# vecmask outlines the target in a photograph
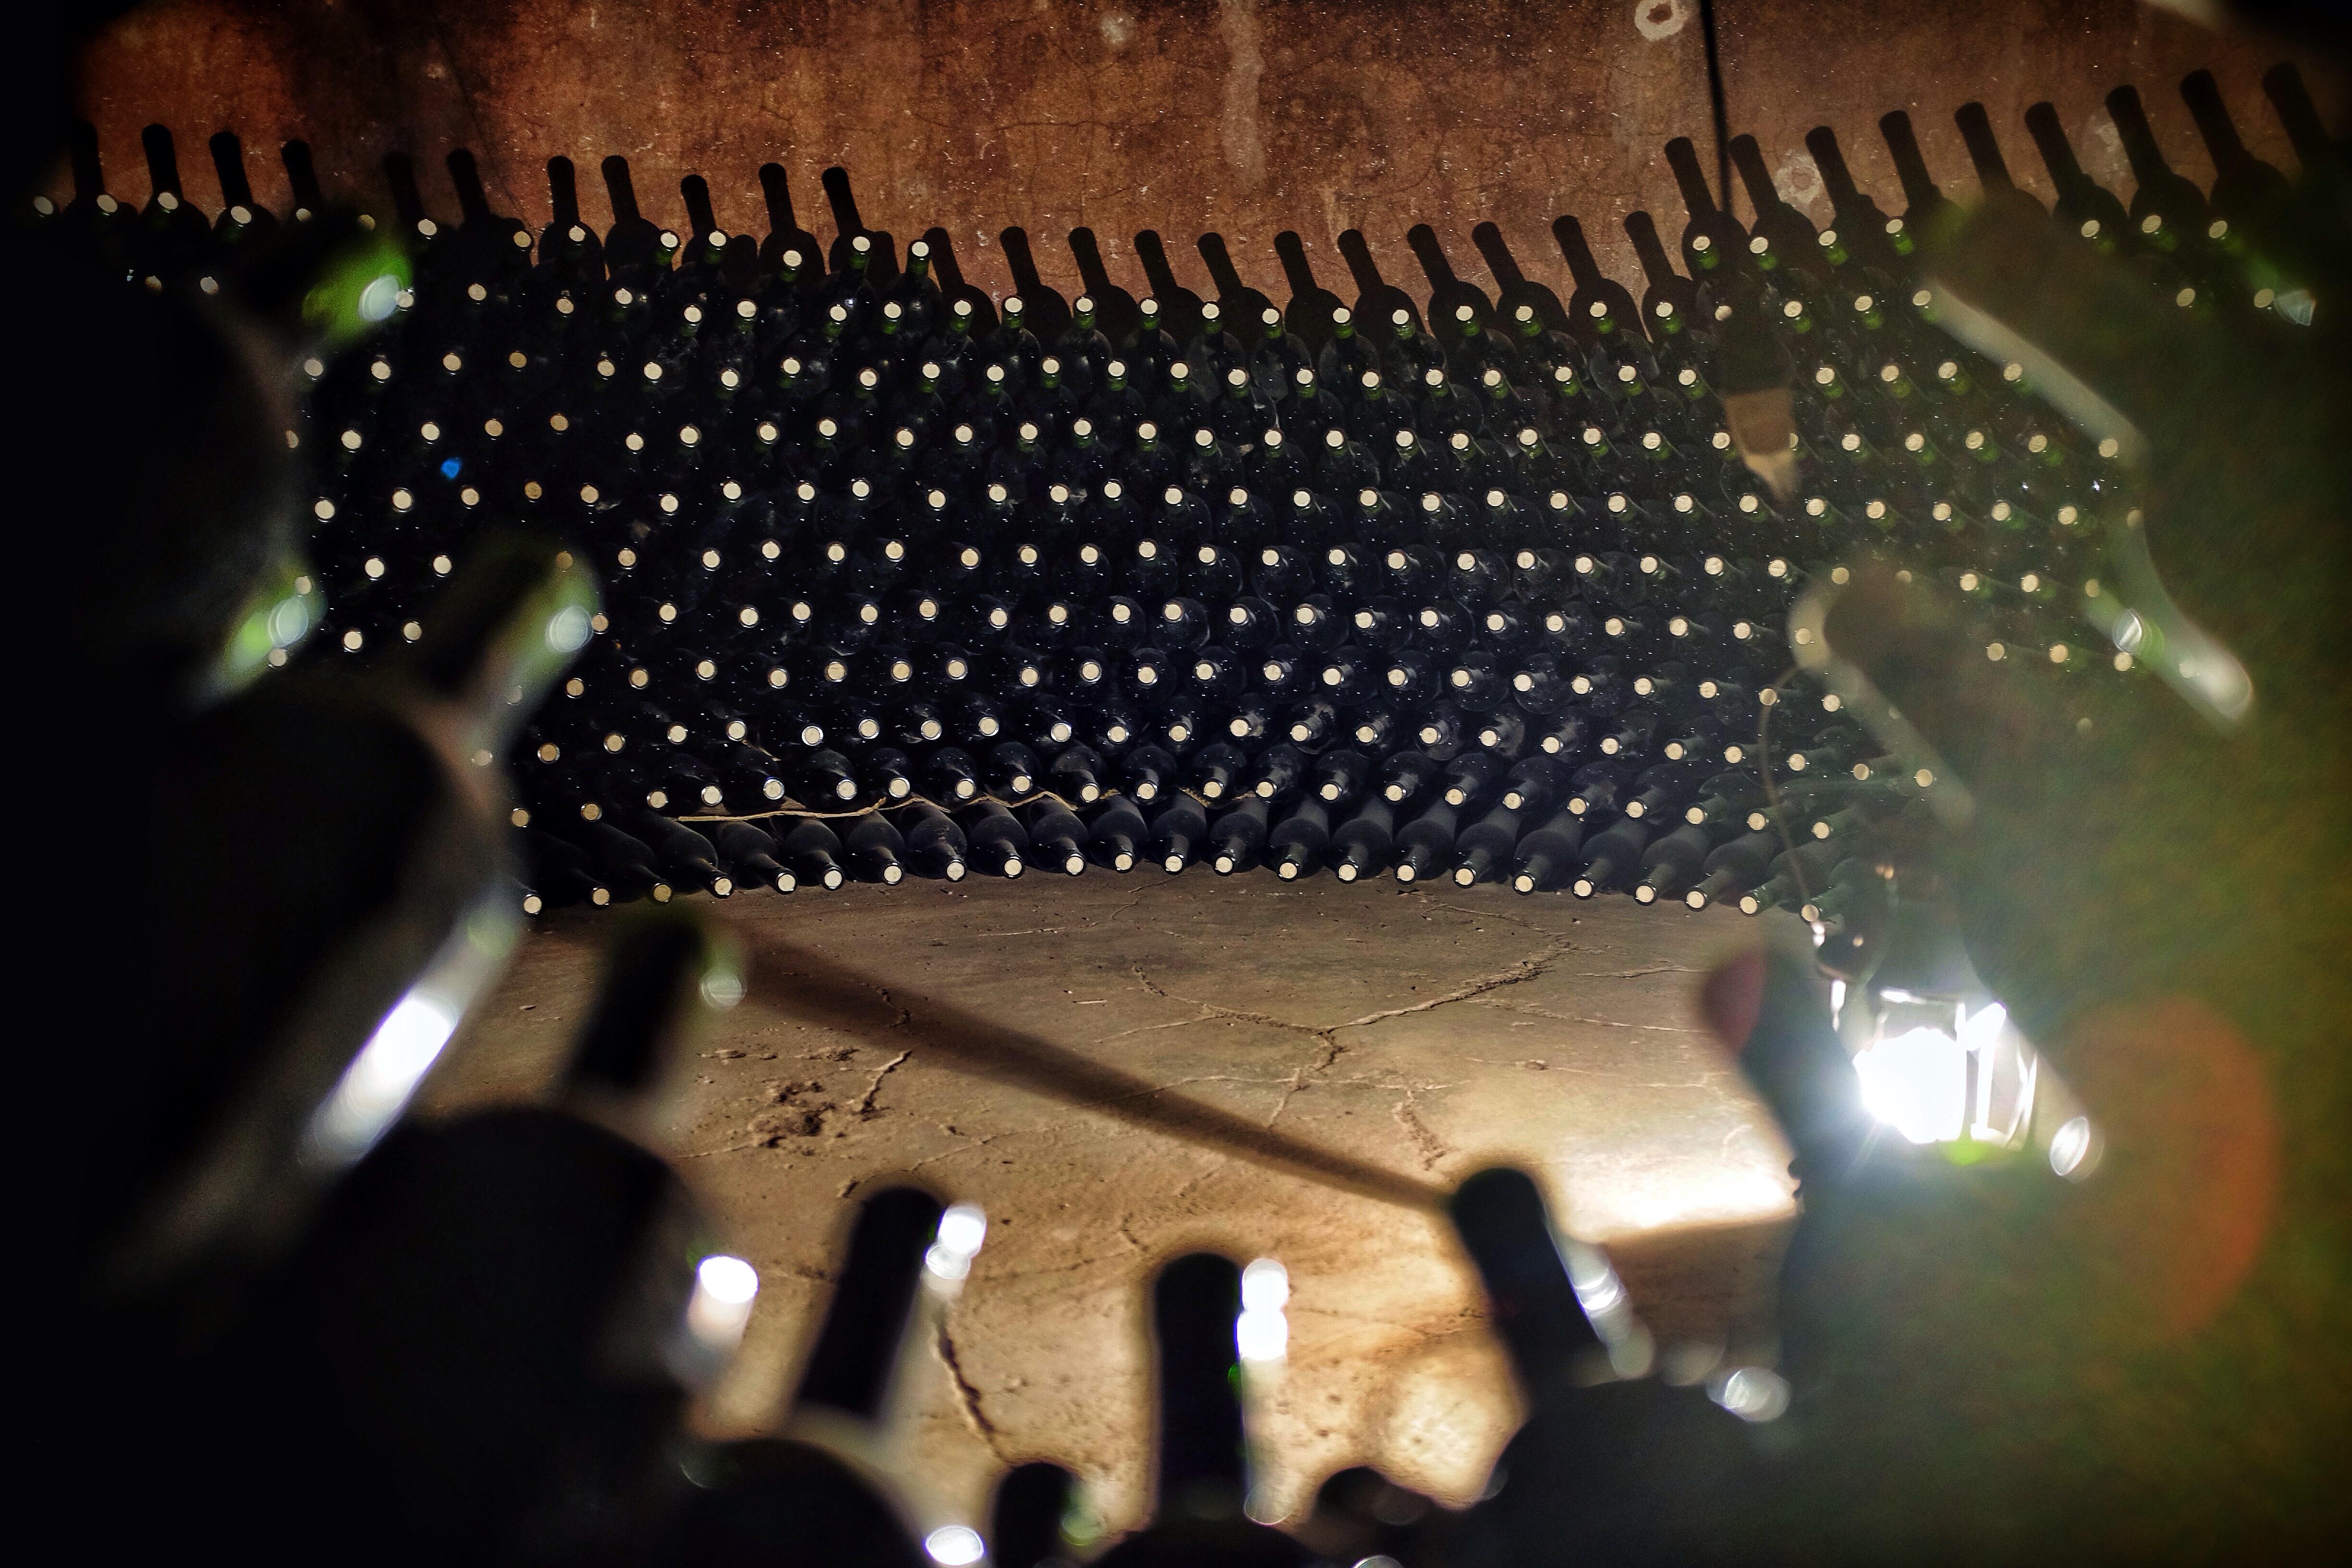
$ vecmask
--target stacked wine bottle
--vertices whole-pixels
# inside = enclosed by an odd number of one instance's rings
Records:
[[[378,339],[331,363],[317,359],[299,447],[310,459],[322,625],[294,662],[363,661],[419,637],[436,590],[487,522],[523,520],[576,541],[605,586],[595,638],[511,758],[526,909],[750,888],[1155,867],[1485,882],[1838,914],[1888,837],[1928,831],[1929,774],[1905,771],[1790,665],[1784,616],[1806,583],[1875,543],[1975,600],[1989,657],[2049,679],[2131,668],[2075,616],[2126,477],[2105,449],[2037,402],[2020,365],[1983,360],[1942,332],[1913,240],[1948,207],[1899,112],[1880,122],[1906,198],[1893,216],[1856,187],[1828,127],[1807,137],[1834,212],[1824,229],[1781,198],[1751,137],[1728,146],[1755,217],[1738,222],[1684,140],[1665,147],[1688,211],[1675,257],[1646,212],[1622,220],[1646,277],[1641,295],[1602,274],[1574,216],[1550,225],[1572,284],[1567,299],[1527,273],[1491,223],[1471,235],[1494,287],[1466,281],[1428,226],[1407,234],[1428,289],[1419,298],[1382,278],[1360,233],[1338,237],[1355,297],[1325,289],[1295,233],[1276,237],[1286,304],[1248,285],[1219,235],[1197,240],[1212,295],[1185,288],[1156,233],[1134,236],[1140,295],[1116,282],[1090,230],[1068,234],[1075,293],[1050,286],[1020,228],[1001,236],[1017,292],[1000,300],[963,279],[944,228],[904,244],[862,222],[845,171],[824,172],[834,240],[800,227],[782,166],[764,165],[765,237],[724,229],[699,175],[682,181],[682,228],[644,216],[624,159],[603,163],[611,227],[584,222],[568,159],[548,164],[552,220],[541,233],[491,210],[469,153],[448,155],[460,220],[429,217],[407,159],[384,165],[415,276]],[[2129,207],[2083,172],[2047,104],[2025,116],[2057,191],[2063,232],[2128,259],[2179,309],[2269,325],[2309,321],[2313,300],[2257,240],[2296,188],[2242,148],[2210,76],[2182,87],[2224,178],[2210,197],[2166,166],[2136,93],[2109,99],[2139,184]],[[154,287],[207,287],[219,257],[278,222],[255,201],[234,136],[211,144],[229,209],[207,224],[181,192],[168,132],[147,129],[152,200],[137,215],[104,195],[92,132],[77,138],[75,201],[35,221]],[[1759,356],[1793,393],[1795,490],[1775,493],[1727,429],[1718,384],[1753,380]],[[2040,206],[2011,183],[1987,114],[1972,103],[1957,114],[1985,200]],[[2291,67],[2264,82],[2310,170],[2333,155]],[[284,149],[299,223],[326,202],[299,142]]]

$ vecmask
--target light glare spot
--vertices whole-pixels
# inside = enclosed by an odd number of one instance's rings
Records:
[[[549,619],[544,635],[547,645],[551,651],[564,655],[572,654],[586,644],[592,633],[589,614],[583,606],[572,605],[564,606]]]
[[[957,1524],[940,1527],[925,1538],[925,1551],[933,1561],[949,1568],[961,1568],[979,1562],[985,1553],[984,1542],[979,1533],[968,1526]]]

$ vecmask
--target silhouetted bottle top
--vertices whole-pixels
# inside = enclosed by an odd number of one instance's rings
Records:
[[[184,268],[195,265],[209,246],[212,229],[205,216],[187,198],[182,186],[173,139],[166,127],[152,123],[142,130],[142,138],[149,171],[152,195],[142,214],[142,226],[148,237],[145,263],[174,277]]]
[[[1838,247],[1862,264],[1893,275],[1900,269],[1901,257],[1888,240],[1889,216],[1855,184],[1833,129],[1822,124],[1807,132],[1805,141],[1832,205],[1832,228]]]
[[[1170,264],[1162,240],[1156,231],[1143,230],[1134,237],[1134,250],[1152,287],[1149,302],[1157,309],[1145,313],[1139,301],[1139,328],[1148,331],[1154,315],[1159,328],[1170,335],[1180,347],[1200,335],[1202,297],[1178,282]]]
[[[1908,204],[1902,219],[1914,242],[1926,235],[1936,221],[1954,207],[1933,180],[1922,154],[1908,113],[1898,110],[1883,116],[1878,124],[1897,170]]]
[[[2053,214],[2062,227],[2110,248],[2128,241],[2129,216],[2122,202],[2090,178],[2081,166],[2053,106],[2045,100],[2028,107],[2023,118],[2058,195]]]
[[[644,216],[639,208],[627,160],[616,154],[604,159],[601,167],[614,220],[604,241],[604,264],[615,279],[644,281],[653,273],[668,269],[675,245],[665,241],[668,232]]]
[[[712,1003],[740,995],[740,977],[697,922],[672,914],[624,928],[551,1105],[508,1105],[395,1131],[336,1196],[264,1321],[284,1337],[272,1347],[306,1383],[299,1407],[307,1420],[275,1462],[304,1482],[300,1508],[383,1507],[376,1542],[465,1540],[496,1558],[524,1552],[523,1542],[622,1542],[644,1528],[632,1496],[654,1485],[688,1390],[706,1383],[733,1348],[758,1280],[747,1264],[696,1245],[709,1233],[673,1173],[636,1140],[658,1121],[656,1091],[695,1017]]]
[[[1068,328],[1072,315],[1067,297],[1045,283],[1038,271],[1026,231],[1016,226],[1002,230],[999,238],[1023,308],[1024,322],[1042,344],[1055,342]]]
[[[966,338],[976,344],[995,328],[999,319],[992,300],[985,290],[967,281],[954,255],[951,237],[945,228],[934,226],[922,237],[929,248],[931,269],[950,313],[962,315],[968,323]]]
[[[294,222],[310,222],[324,211],[325,198],[317,175],[311,149],[307,142],[296,138],[282,144],[280,151],[281,161],[286,170],[294,206],[289,216]]]
[[[1360,231],[1351,228],[1342,232],[1336,242],[1356,284],[1359,295],[1350,310],[1360,330],[1362,323],[1390,323],[1397,311],[1403,310],[1415,331],[1423,330],[1420,310],[1410,295],[1384,279],[1371,256],[1368,243]]]
[[[1426,224],[1415,225],[1407,233],[1407,242],[1432,289],[1427,317],[1433,331],[1444,343],[1459,343],[1463,338],[1463,320],[1458,313],[1466,307],[1472,313],[1468,319],[1483,329],[1493,323],[1494,305],[1482,289],[1457,276],[1433,229]]]
[[[1595,1362],[1606,1362],[1606,1347],[1587,1316],[1555,1241],[1549,1215],[1534,1182],[1522,1172],[1498,1167],[1477,1173],[1463,1183],[1447,1206],[1455,1230],[1474,1263],[1493,1309],[1491,1321],[1530,1400],[1538,1403],[1563,1394],[1591,1374]]]
[[[2016,186],[2001,153],[1989,114],[1982,103],[1971,100],[1955,110],[1954,118],[1976,173],[1984,202],[1988,206],[2010,208],[2037,217],[2044,215],[2039,201]]]
[[[211,137],[208,147],[223,195],[224,208],[215,220],[214,232],[216,242],[226,245],[267,237],[278,232],[278,217],[256,200],[245,166],[243,146],[233,132],[222,131]]]
[[[73,173],[74,195],[56,216],[47,233],[63,237],[66,247],[89,256],[110,273],[137,274],[135,236],[138,219],[106,189],[106,176],[98,161],[98,128],[86,120],[75,120],[66,126],[66,155]],[[50,202],[47,196],[34,197],[35,213],[47,213]]]
[[[761,164],[758,173],[769,220],[769,229],[760,245],[759,262],[761,272],[772,277],[779,272],[785,251],[796,251],[802,259],[793,268],[793,286],[803,295],[814,292],[824,275],[824,251],[816,237],[799,224],[790,192],[787,172],[781,163],[771,162]]]
[[[2203,237],[2210,218],[2204,193],[2190,181],[2173,170],[2164,156],[2136,88],[2126,84],[2112,89],[2104,100],[2134,174],[2136,188],[2128,211],[2134,225],[2144,225],[2150,215],[2157,215],[2179,237]]]
[[[2216,178],[2210,202],[2215,215],[2233,224],[2265,225],[2273,207],[2290,195],[2291,186],[2280,170],[2252,155],[2244,145],[2211,71],[2200,68],[2184,77],[2179,89],[2216,168]]]
[[[1743,1426],[1696,1388],[1671,1387],[1640,1375],[1650,1358],[1648,1336],[1631,1314],[1622,1285],[1601,1252],[1557,1235],[1536,1185],[1525,1173],[1506,1168],[1484,1171],[1463,1183],[1449,1205],[1457,1235],[1478,1269],[1495,1324],[1531,1409],[1528,1421],[1505,1449],[1481,1502],[1448,1526],[1448,1553],[1454,1562],[1522,1562],[1528,1542],[1576,1541],[1613,1561],[1697,1561],[1737,1555],[1754,1525],[1753,1449]]]
[[[1244,1568],[1286,1568],[1311,1561],[1306,1548],[1285,1534],[1248,1521],[1243,1512],[1249,1487],[1235,1325],[1242,1310],[1242,1270],[1226,1258],[1204,1253],[1180,1258],[1162,1269],[1154,1282],[1152,1323],[1159,1375],[1155,1507],[1152,1525],[1117,1544],[1097,1561],[1107,1568],[1143,1568],[1215,1563]]]
[[[1216,302],[1226,331],[1235,335],[1245,351],[1255,346],[1262,335],[1264,313],[1274,307],[1270,298],[1242,281],[1222,235],[1212,232],[1201,234],[1195,244],[1218,291]]]
[[[1290,298],[1284,310],[1284,328],[1318,354],[1334,337],[1334,312],[1345,307],[1339,297],[1318,284],[1307,256],[1304,242],[1295,231],[1284,230],[1275,237],[1274,246],[1290,289]]]
[[[1134,295],[1113,281],[1104,263],[1097,236],[1091,228],[1083,226],[1071,230],[1067,239],[1088,298],[1094,302],[1096,323],[1114,349],[1130,340],[1140,321],[1139,306]]]
[[[869,1436],[886,1411],[929,1258],[944,1242],[944,1211],[936,1198],[912,1188],[897,1187],[869,1197],[858,1213],[826,1311],[786,1419],[807,1437],[763,1438],[727,1445],[699,1463],[700,1485],[683,1510],[673,1552],[685,1563],[732,1563],[782,1560],[830,1565],[870,1563],[908,1568],[927,1562],[904,1509],[868,1466]]]
[[[2328,133],[2296,66],[2293,61],[2282,61],[2265,72],[2261,82],[2296,153],[2303,174],[2301,189],[2313,190],[2322,179],[2335,176],[2344,160],[2341,147]]]
[[[927,1253],[938,1238],[943,1207],[931,1194],[911,1188],[889,1188],[866,1200],[857,1215],[839,1277],[793,1398],[795,1408],[818,1406],[866,1421],[879,1420],[886,1409],[906,1327],[912,1313]]]
[[[673,915],[627,929],[616,943],[584,1028],[562,1071],[562,1094],[572,1099],[641,1100],[656,1091],[687,1028],[718,991],[740,996],[740,977],[698,921]]]
[[[1074,1560],[1078,1548],[1065,1538],[1063,1527],[1076,1500],[1076,1481],[1070,1472],[1055,1463],[1034,1461],[1014,1467],[998,1481],[992,1506],[989,1545],[991,1561],[1002,1568],[1056,1568]]]
[[[850,269],[851,242],[861,236],[870,237],[872,234],[860,215],[847,170],[835,164],[822,171],[820,180],[836,230],[835,238],[826,253],[827,270],[837,275]]]
[[[1776,261],[1819,274],[1829,270],[1821,257],[1817,231],[1811,220],[1781,196],[1754,136],[1743,135],[1733,138],[1727,147],[1732,167],[1737,172],[1757,215],[1749,240],[1750,254],[1756,255],[1755,238],[1764,237]]]
[[[1697,319],[1699,296],[1697,284],[1675,270],[1650,214],[1639,210],[1628,214],[1622,224],[1644,272],[1646,286],[1638,315],[1648,329],[1654,330],[1661,304],[1667,305],[1686,324]],[[1570,326],[1590,347],[1593,336],[1589,321],[1580,326],[1571,314]]]
[[[574,164],[568,157],[558,155],[550,158],[546,165],[552,214],[548,226],[541,233],[538,248],[539,265],[558,276],[560,287],[568,285],[588,289],[605,280],[603,240],[584,223],[579,208]]]
[[[513,217],[493,212],[473,153],[466,148],[452,149],[445,161],[460,204],[461,222],[457,236],[465,265],[478,276],[467,281],[519,278],[530,264],[533,237],[527,225]]]
[[[1526,277],[1497,225],[1487,221],[1474,227],[1471,237],[1498,286],[1494,309],[1500,321],[1515,321],[1522,306],[1531,310],[1543,327],[1559,332],[1570,331],[1570,310],[1549,287]]]
[[[1732,216],[1719,205],[1700,165],[1695,145],[1688,138],[1678,137],[1667,142],[1664,151],[1689,216],[1681,240],[1685,268],[1695,280],[1706,276],[1726,276],[1747,254],[1748,233]]]

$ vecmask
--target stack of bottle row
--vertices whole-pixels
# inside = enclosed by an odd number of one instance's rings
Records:
[[[430,218],[405,159],[386,160],[399,230],[416,264],[376,342],[309,371],[316,384],[297,443],[310,461],[323,626],[297,658],[362,661],[419,637],[436,590],[488,521],[522,519],[575,540],[606,587],[594,640],[513,756],[529,907],[748,887],[1153,864],[1481,880],[1826,910],[1885,835],[1920,828],[1927,775],[1902,773],[1845,715],[1789,677],[1785,610],[1811,578],[1878,544],[1976,600],[1989,656],[2057,679],[2130,668],[2071,613],[2097,564],[2121,475],[2104,450],[2036,402],[2019,365],[1983,361],[1941,332],[1914,243],[1948,207],[1900,112],[1881,121],[1906,202],[1892,216],[1856,187],[1828,127],[1807,138],[1835,211],[1823,229],[1780,198],[1752,138],[1729,146],[1756,216],[1745,226],[1717,200],[1687,141],[1665,148],[1689,212],[1675,258],[1646,213],[1624,219],[1647,279],[1640,297],[1601,272],[1573,216],[1551,225],[1574,287],[1566,300],[1525,271],[1491,223],[1472,234],[1494,287],[1466,281],[1426,225],[1406,236],[1428,288],[1417,298],[1381,277],[1360,234],[1340,236],[1353,300],[1322,288],[1297,235],[1276,237],[1286,303],[1250,288],[1218,235],[1198,241],[1213,296],[1183,287],[1157,234],[1135,236],[1140,296],[1114,281],[1089,230],[1069,235],[1076,296],[1047,284],[1021,229],[1002,236],[1018,292],[999,301],[963,280],[943,228],[905,244],[864,225],[842,170],[824,175],[837,237],[827,247],[798,226],[782,167],[765,165],[766,236],[724,230],[698,175],[684,180],[685,228],[643,216],[624,160],[602,167],[614,222],[600,237],[582,218],[570,162],[549,163],[553,221],[540,234],[491,210],[467,153],[449,156],[461,221]],[[2251,332],[2301,331],[2315,305],[2275,234],[2296,190],[2241,146],[2210,76],[2182,85],[2223,177],[2210,197],[2167,166],[2135,92],[2108,100],[2139,184],[2128,207],[2083,173],[2047,104],[2028,112],[2069,236],[2129,260],[2166,299]],[[234,137],[212,143],[230,208],[208,225],[181,196],[167,132],[148,130],[153,201],[136,217],[104,195],[90,134],[80,140],[78,200],[46,222],[156,287],[205,286],[222,257],[278,221],[255,204]],[[1791,451],[1741,452],[1719,395],[1773,384],[1793,392]],[[1985,201],[2041,206],[2012,184],[1981,107],[1957,113]],[[2329,150],[2291,68],[2265,81],[2309,166]],[[296,142],[285,151],[300,220],[325,202]]]

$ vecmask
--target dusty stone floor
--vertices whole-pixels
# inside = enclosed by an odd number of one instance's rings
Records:
[[[750,951],[750,995],[698,1041],[667,1137],[670,1152],[765,1281],[740,1362],[703,1415],[719,1431],[768,1426],[797,1369],[851,1194],[904,1175],[988,1211],[987,1247],[900,1377],[898,1439],[950,1512],[977,1519],[1003,1467],[1042,1456],[1076,1469],[1108,1525],[1123,1528],[1149,1507],[1149,1368],[1141,1317],[1150,1270],[1184,1249],[1279,1258],[1293,1279],[1288,1364],[1253,1387],[1253,1433],[1267,1501],[1292,1513],[1332,1469],[1361,1461],[1457,1502],[1475,1493],[1517,1414],[1469,1268],[1429,1211],[1360,1182],[1267,1164],[1255,1131],[1369,1168],[1409,1200],[1505,1160],[1537,1173],[1566,1229],[1607,1247],[1658,1344],[1686,1360],[1768,1333],[1769,1282],[1790,1213],[1785,1150],[1738,1075],[1696,1026],[1693,988],[1713,956],[1761,932],[1733,911],[1474,889],[1191,874],[1176,879],[1139,873],[741,896],[709,907]],[[575,911],[535,927],[426,1089],[427,1114],[537,1092],[584,1014],[606,918]],[[1033,1054],[1013,1065],[955,1040],[977,1020]]]

